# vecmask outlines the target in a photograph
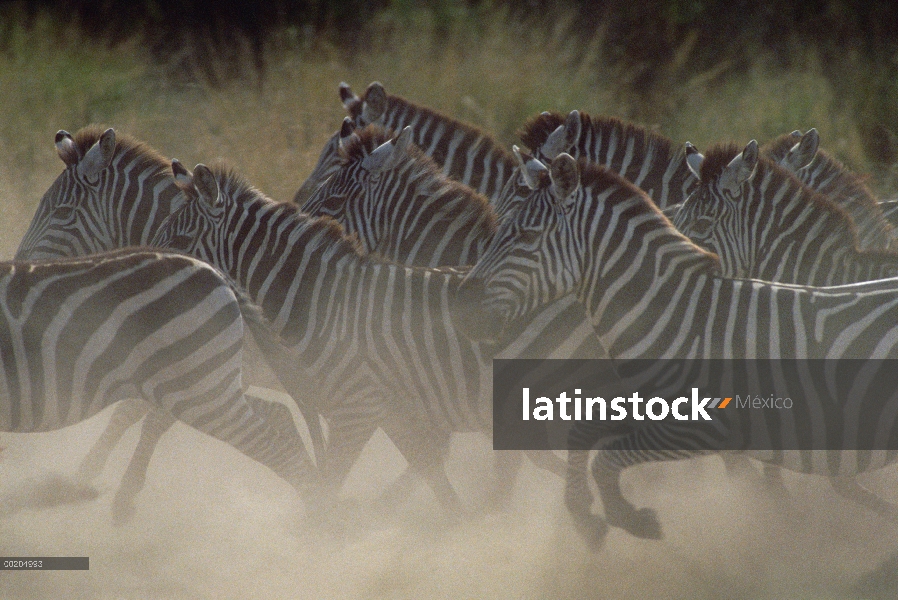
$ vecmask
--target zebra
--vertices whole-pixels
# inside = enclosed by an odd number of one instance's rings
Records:
[[[741,151],[734,143],[712,147],[705,158],[691,145],[687,146],[687,161],[701,183],[673,220],[674,225],[697,243],[720,256],[723,276],[752,278],[785,283],[820,286],[829,286],[898,276],[898,254],[885,250],[858,250],[861,245],[858,229],[847,210],[804,185],[788,171],[761,156],[756,142],[752,140]]]
[[[387,94],[383,85],[377,81],[370,83],[361,97],[356,96],[344,81],[339,86],[340,98],[348,114],[341,129],[328,140],[311,175],[296,193],[294,203],[303,205],[319,185],[339,169],[338,147],[341,136],[347,126],[361,128],[374,123],[397,132],[408,126],[413,127],[415,144],[442,167],[444,174],[465,184],[492,200],[496,199],[516,166],[514,157],[490,135],[474,126],[457,120],[398,96]]]
[[[528,121],[519,132],[520,141],[532,151],[532,157],[543,162],[549,162],[561,153],[567,153],[577,158],[585,158],[614,172],[646,192],[661,209],[683,202],[698,185],[688,168],[684,149],[665,136],[642,127],[613,117],[594,116],[574,109],[566,117],[557,112],[544,112]]]
[[[55,135],[55,149],[66,167],[44,195],[15,255],[16,261],[78,256],[130,246],[147,246],[162,222],[183,200],[169,161],[147,145],[129,136],[116,134],[114,129],[91,124],[74,134],[61,130]],[[82,462],[78,472],[87,480],[98,475],[115,444],[129,427],[146,415],[137,448],[113,503],[115,520],[126,514],[142,484],[153,450],[161,437],[175,421],[165,411],[151,410],[151,405],[136,399],[122,401],[115,409],[107,428]],[[298,404],[304,417],[308,417],[315,453],[321,453],[321,434],[317,416],[309,416],[300,398]],[[269,363],[278,360],[279,350],[270,346],[265,357]],[[290,371],[279,369],[277,375],[282,376]]]
[[[565,293],[576,292],[586,308],[600,341],[614,361],[642,358],[882,358],[898,356],[898,280],[887,280],[836,288],[814,288],[719,277],[719,259],[678,232],[641,190],[603,169],[560,154],[551,164],[549,181],[538,186],[514,216],[503,223],[488,250],[459,287],[456,300],[468,309],[454,312],[458,328],[479,340],[495,339],[506,326]],[[621,494],[619,480],[622,469],[646,461],[682,459],[697,454],[686,443],[681,451],[652,451],[651,433],[659,433],[650,426],[609,444],[593,461],[593,471],[605,509],[605,520],[590,514],[591,498],[587,487],[569,481],[565,500],[581,532],[594,544],[600,544],[609,525],[620,527],[639,537],[660,538],[661,526],[651,509],[636,510]],[[776,457],[786,468],[838,477],[853,476],[857,471],[878,468],[896,458],[893,453],[873,453],[867,462],[853,465],[838,454],[825,465],[805,461],[791,462],[791,452]],[[595,440],[575,430],[576,447],[590,447]]]
[[[268,199],[236,174],[198,164],[193,173],[193,186],[184,188],[189,200],[160,231],[153,244],[185,251],[214,265],[233,278],[265,314],[298,363],[317,381],[321,402],[317,407],[330,423],[330,445],[336,451],[327,457],[329,484],[337,486],[375,428],[382,427],[415,470],[423,474],[446,508],[458,512],[462,505],[441,468],[447,442],[452,432],[487,431],[492,427],[491,360],[499,345],[472,343],[454,330],[448,304],[461,280],[461,270],[449,267],[436,270],[405,266],[366,253],[330,218],[305,215],[293,204],[279,204]]]
[[[803,134],[797,130],[768,142],[760,150],[762,156],[792,172],[803,184],[824,195],[847,211],[857,226],[861,249],[876,249],[893,250],[898,249],[895,227],[886,218],[880,203],[861,178],[819,147],[820,140],[817,130],[812,128]]]
[[[496,229],[498,217],[486,198],[462,184],[447,178],[431,159],[413,145],[411,127],[405,127],[396,139],[383,128],[370,125],[363,129],[351,132],[344,130],[339,149],[343,169],[330,177],[302,207],[302,211],[314,216],[327,215],[341,223],[350,234],[357,235],[364,250],[407,265],[430,267],[473,265],[490,241]],[[505,340],[497,357],[516,357],[592,357],[601,352],[580,305],[571,297],[544,309],[515,339]],[[538,464],[562,476],[565,469],[543,456],[530,455]],[[500,477],[501,485],[512,485],[512,477]],[[502,460],[511,460],[507,453],[501,453]]]
[[[357,235],[364,250],[407,264],[430,267],[472,265],[491,239],[499,220],[487,199],[470,188],[443,175],[434,161],[413,145],[412,127],[405,127],[398,136],[375,125],[370,125],[341,138],[339,152],[341,168],[316,190],[300,210],[312,215],[328,215],[338,220],[348,233]]]
[[[70,259],[0,262],[0,432],[40,432],[58,429],[81,422],[122,399],[138,397],[164,413],[226,443],[275,472],[310,502],[315,498],[316,475],[291,415],[244,396],[242,385],[242,357],[244,322],[264,334],[264,319],[229,282],[213,268],[193,258],[176,253],[136,248]]]

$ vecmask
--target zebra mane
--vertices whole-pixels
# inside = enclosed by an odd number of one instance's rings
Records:
[[[761,155],[775,162],[780,162],[797,142],[796,138],[790,133],[781,135],[762,146],[760,150]]]
[[[380,145],[389,141],[396,137],[392,129],[386,128],[377,124],[371,124],[357,130],[340,146],[338,151],[345,164],[348,164],[362,160]]]
[[[587,136],[597,139],[608,139],[614,132],[618,139],[633,140],[634,148],[643,152],[650,148],[654,148],[657,154],[655,161],[664,162],[676,152],[684,150],[677,147],[670,138],[641,126],[615,117],[593,115],[580,111],[581,139]],[[545,143],[549,135],[565,122],[566,116],[556,112],[545,112],[527,121],[519,133],[521,141],[530,149],[535,151]]]
[[[580,184],[582,188],[592,188],[600,192],[616,186],[626,192],[626,197],[638,196],[642,198],[642,212],[649,213],[658,219],[658,225],[668,229],[669,233],[679,238],[695,252],[704,256],[715,270],[720,270],[720,261],[717,255],[697,245],[689,238],[681,233],[664,213],[643,190],[628,180],[601,166],[591,162],[587,159],[582,158],[577,161],[580,174]]]
[[[291,202],[277,202],[268,197],[234,169],[226,161],[215,161],[209,168],[218,183],[221,195],[227,203],[244,204],[255,201],[276,206],[276,214],[289,216],[305,223],[313,230],[322,230],[328,241],[332,241],[336,244],[346,244],[348,250],[361,256],[365,254],[357,234],[348,234],[339,222],[327,215],[313,216],[302,212],[299,206]],[[199,193],[190,182],[175,181],[177,185],[190,201],[199,201]]]
[[[663,218],[672,229],[674,227],[668,218],[643,190],[625,178],[611,171],[584,158],[579,158],[578,163],[580,175],[580,185],[585,188],[596,188],[600,190],[612,187],[617,187],[626,190],[629,195],[635,195],[643,197],[647,210]]]
[[[457,199],[462,197],[464,210],[480,214],[487,213],[489,221],[495,226],[499,221],[488,198],[464,184],[446,176],[435,161],[416,145],[412,144],[408,148],[408,153],[412,163],[409,169],[415,174],[413,178],[419,188],[430,185],[434,189],[438,189],[442,192],[440,202],[444,204],[446,193]],[[349,138],[339,151],[347,164],[361,161],[380,145],[394,138],[392,130],[373,124],[367,126]]]
[[[768,159],[763,155],[759,155],[754,179],[760,181],[769,178],[769,185],[776,189],[785,184],[787,179],[792,185],[800,189],[799,201],[812,206],[815,211],[825,211],[835,218],[834,223],[846,235],[853,236],[855,248],[859,245],[857,225],[847,210],[821,193],[803,184],[792,172]],[[709,147],[701,166],[701,179],[702,185],[712,184],[732,159],[743,150],[736,143],[724,143]],[[832,235],[838,235],[840,231],[835,230],[828,232]]]
[[[849,197],[854,201],[867,207],[879,210],[878,202],[866,183],[870,177],[859,175],[851,170],[829,153],[822,149],[818,149],[814,159],[809,167],[817,171],[819,179],[828,182],[821,191],[825,193],[833,193],[843,197]],[[766,144],[762,149],[762,154],[775,160],[780,160],[795,143],[795,139],[786,134]]]
[[[454,129],[464,132],[465,135],[480,136],[495,148],[497,152],[502,152],[509,163],[514,164],[514,156],[488,132],[474,125],[456,119],[436,110],[418,104],[397,95],[387,94],[387,105],[382,119],[388,119],[393,115],[401,114],[405,122],[409,123],[414,119],[414,115],[421,115],[416,121],[426,121],[431,118],[451,124]],[[353,102],[347,109],[350,117],[356,121],[361,114],[363,105],[368,93],[368,88],[360,97],[359,101]]]
[[[116,155],[127,154],[132,154],[138,157],[136,169],[140,171],[147,169],[153,169],[154,174],[164,170],[170,172],[170,161],[149,145],[128,135],[115,132],[116,147],[115,151]],[[98,140],[107,127],[99,124],[91,124],[81,129],[73,135],[74,145],[60,149],[60,156],[66,164],[76,164]]]
[[[543,112],[527,121],[518,133],[519,138],[526,147],[534,151],[541,146],[552,132],[565,123],[565,117],[557,112]]]

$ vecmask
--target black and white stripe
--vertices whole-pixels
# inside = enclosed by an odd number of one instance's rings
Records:
[[[819,148],[819,133],[813,128],[802,134],[798,131],[778,137],[765,145],[760,149],[763,156],[792,172],[801,182],[846,210],[857,226],[861,249],[872,249],[895,250],[898,246],[894,224],[887,219],[881,204],[864,182],[863,178],[850,170],[827,152]]]
[[[372,82],[360,97],[354,95],[346,83],[340,83],[340,97],[352,123],[358,128],[373,124],[398,132],[410,125],[414,132],[413,143],[436,162],[447,176],[463,183],[494,201],[498,196],[516,166],[513,156],[487,133],[475,127],[394,95],[388,95],[380,82]],[[337,131],[327,143],[313,172],[294,197],[294,202],[303,205],[315,190],[332,174],[339,170],[338,146],[341,133]]]
[[[243,312],[261,318],[217,271],[192,257],[144,249],[131,249],[73,259],[0,263],[0,431],[33,432],[54,430],[81,422],[122,399],[140,398],[157,410],[227,443],[275,472],[309,498],[315,484],[311,462],[291,418],[245,399],[242,386]]]
[[[556,112],[545,112],[531,119],[523,128],[520,135],[523,144],[531,150],[535,159],[548,163],[563,152],[578,158],[584,158],[621,176],[647,193],[657,206],[664,208],[684,201],[698,185],[688,168],[683,147],[664,136],[640,126],[611,117],[592,116],[587,113],[573,110],[566,117]]]
[[[175,182],[172,161],[165,159],[153,149],[129,136],[119,135],[112,129],[89,126],[72,135],[64,131],[56,133],[56,150],[66,167],[43,197],[16,254],[18,260],[78,256],[125,247],[147,245],[159,226],[183,198]],[[173,422],[171,416],[161,412],[150,412],[142,427],[140,441],[113,503],[114,517],[124,514],[120,507],[130,506],[145,477],[145,471],[156,444]],[[108,426],[83,462],[79,470],[86,478],[98,475],[115,445],[127,429],[152,410],[152,406],[137,399],[127,399],[117,406]],[[314,442],[320,439],[320,431],[314,427],[318,422],[315,416],[310,427]],[[274,347],[265,357],[271,362],[279,351]]]
[[[786,283],[821,286],[837,285],[898,276],[898,254],[882,249],[861,250],[861,236],[850,214],[842,207],[804,185],[788,171],[759,155],[757,144],[753,140],[742,151],[732,144],[711,148],[705,158],[689,145],[687,159],[702,184],[685,203],[673,220],[674,225],[697,243],[720,256],[723,276],[753,278]]]
[[[480,309],[460,313],[459,326],[481,340],[497,336],[503,326],[566,293],[575,292],[586,307],[601,343],[616,361],[638,358],[891,358],[898,356],[898,286],[895,279],[835,288],[815,288],[720,278],[718,260],[680,234],[641,191],[607,171],[576,162],[564,153],[552,162],[551,181],[539,186],[515,216],[502,224],[491,246],[460,287],[460,301],[480,301]],[[641,462],[692,457],[689,432],[682,432],[683,451],[653,450],[651,425],[608,446],[611,451],[598,453],[594,467],[608,522],[644,537],[660,537],[660,526],[651,510],[637,510],[620,495],[619,478],[622,469]],[[876,454],[865,464],[841,460],[839,453],[825,464],[789,463],[790,452],[761,459],[779,461],[788,468],[834,476],[849,476],[862,469],[872,469],[892,461],[894,453]],[[568,488],[567,502],[581,528],[593,528],[586,535],[600,538],[608,525],[590,513],[591,498],[585,486]],[[838,423],[839,436],[851,431],[852,423]],[[595,437],[572,439],[587,448]],[[665,430],[664,435],[677,436],[677,431]]]

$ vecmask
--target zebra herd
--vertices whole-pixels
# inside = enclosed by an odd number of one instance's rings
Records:
[[[0,264],[0,431],[46,431],[77,423],[117,402],[110,424],[81,466],[84,476],[95,476],[125,430],[146,415],[140,442],[112,506],[117,522],[131,516],[153,448],[176,419],[223,441],[269,468],[297,489],[308,508],[323,512],[333,505],[343,481],[373,433],[380,427],[451,514],[466,512],[443,467],[452,433],[492,431],[492,358],[681,358],[895,358],[898,354],[898,278],[898,233],[879,203],[859,178],[820,149],[816,130],[787,134],[764,147],[719,145],[703,154],[631,123],[581,113],[541,113],[523,126],[520,147],[507,151],[487,133],[388,93],[375,81],[358,97],[343,83],[338,92],[348,115],[323,150],[313,172],[290,203],[276,203],[226,167],[198,165],[191,171],[134,139],[95,127],[56,135],[55,145],[66,168],[43,197],[13,261]],[[526,453],[536,465],[566,478],[566,503],[581,534],[597,547],[611,525],[648,539],[662,537],[662,528],[652,509],[637,509],[620,493],[619,476],[629,465],[701,455],[685,434],[665,423],[605,440],[601,428],[574,428],[580,447],[601,447],[591,466],[605,514],[593,514],[585,451],[569,451],[567,464],[551,452]],[[751,455],[772,465],[829,476],[839,491],[894,517],[894,508],[854,483],[856,473],[882,467],[898,457],[891,451],[867,455],[782,453]],[[244,335],[247,330],[307,423],[313,459],[286,407],[245,394]],[[497,454],[497,502],[509,493],[521,459],[518,453]],[[660,449],[656,439],[681,435],[685,443],[676,451]],[[854,423],[842,422],[838,434],[855,432]]]

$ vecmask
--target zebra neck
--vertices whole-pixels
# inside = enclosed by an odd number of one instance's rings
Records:
[[[640,127],[615,120],[599,119],[591,123],[584,123],[583,131],[577,143],[576,152],[581,156],[621,176],[646,192],[657,206],[663,208],[682,202],[698,185],[697,179],[691,174],[685,162],[685,147],[675,147],[671,140]]]
[[[602,345],[611,357],[669,357],[674,336],[680,336],[684,318],[700,318],[703,311],[713,302],[714,292],[711,282],[719,267],[715,257],[696,250],[694,246],[679,241],[679,246],[672,244],[662,248],[653,248],[641,255],[644,260],[636,272],[628,272],[629,264],[603,274],[595,272],[581,291],[580,299],[585,306],[594,330]],[[684,340],[678,340],[677,348],[682,347]],[[694,335],[698,335],[698,329],[693,327]],[[596,265],[601,269],[601,260]]]

